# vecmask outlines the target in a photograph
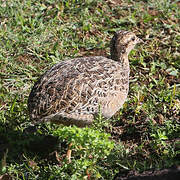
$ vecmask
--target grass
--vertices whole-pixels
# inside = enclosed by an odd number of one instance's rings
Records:
[[[8,176],[14,179],[112,179],[133,170],[141,172],[150,169],[159,169],[179,165],[179,137],[180,129],[179,122],[180,100],[179,82],[180,54],[180,34],[179,22],[180,16],[179,1],[163,0],[136,1],[128,0],[99,0],[95,1],[89,0],[65,0],[61,1],[49,0],[42,1],[38,0],[0,0],[0,15],[0,122],[0,174]],[[98,55],[109,56],[109,42],[114,32],[121,29],[133,31],[146,42],[132,51],[129,57],[131,69],[130,93],[124,107],[107,123],[100,117],[95,121],[96,125],[90,128],[80,129],[73,127],[66,127],[49,124],[41,124],[36,133],[28,133],[24,131],[31,123],[28,116],[27,107],[27,99],[33,84],[39,76],[54,64],[62,60],[83,56]],[[69,137],[74,137],[78,146],[73,146],[72,163],[67,163],[65,156]],[[111,137],[105,133],[111,133]]]

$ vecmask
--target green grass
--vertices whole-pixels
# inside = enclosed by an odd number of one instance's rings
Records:
[[[0,0],[0,7],[0,174],[7,174],[15,179],[112,179],[134,169],[140,172],[150,169],[159,169],[178,164],[179,147],[178,140],[180,132],[179,120],[180,104],[180,83],[179,79],[180,57],[180,29],[179,25],[180,13],[179,1],[161,0],[138,1],[128,0],[99,0],[95,1],[89,0],[65,0],[61,1],[49,0],[42,1],[38,0]],[[79,129],[75,127],[66,127],[48,124],[41,124],[36,133],[27,133],[23,130],[31,124],[28,116],[27,107],[27,98],[34,83],[40,75],[56,63],[62,60],[83,56],[98,55],[109,56],[109,42],[114,32],[121,29],[133,31],[144,40],[144,44],[136,47],[129,56],[131,68],[130,90],[127,101],[124,106],[110,122],[104,122],[100,116],[92,128]],[[72,162],[68,163],[64,155],[68,147],[67,145],[74,136],[74,142],[79,146],[73,146]],[[106,133],[111,133],[111,139]]]

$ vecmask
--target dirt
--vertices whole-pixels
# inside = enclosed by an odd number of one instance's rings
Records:
[[[179,180],[180,178],[180,166],[178,167],[173,167],[168,169],[158,170],[150,171],[146,171],[142,173],[132,172],[134,171],[129,172],[125,177],[121,177],[120,175],[114,179],[117,180]]]

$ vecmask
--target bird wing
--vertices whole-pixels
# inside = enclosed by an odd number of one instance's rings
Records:
[[[92,119],[92,115],[98,113],[100,104],[106,108],[110,102],[112,97],[121,89],[118,88],[123,88],[123,84],[128,84],[126,75],[124,79],[123,76],[118,74],[125,73],[117,66],[116,62],[112,61],[109,59],[98,56],[100,57],[79,58],[72,60],[62,62],[54,66],[41,77],[34,86],[29,96],[28,105],[31,119],[35,120],[42,119],[46,117],[57,117],[53,119],[57,119],[60,116],[67,118],[71,118],[75,119],[79,117],[79,119],[86,119],[87,115],[91,115],[89,118]],[[124,93],[126,93],[127,89],[128,88],[124,88]],[[72,115],[69,117],[70,113]]]

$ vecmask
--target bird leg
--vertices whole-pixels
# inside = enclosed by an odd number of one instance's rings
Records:
[[[71,142],[68,146],[68,150],[66,156],[67,159],[70,164],[71,162],[71,155],[72,151],[71,148],[72,144]]]

